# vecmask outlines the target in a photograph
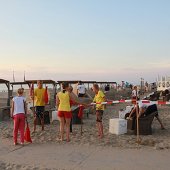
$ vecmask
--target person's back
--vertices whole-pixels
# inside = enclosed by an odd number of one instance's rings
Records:
[[[26,101],[25,98],[26,97],[21,96],[17,96],[13,98],[14,106],[14,115],[21,113],[24,113],[25,114],[24,102]]]
[[[150,105],[147,107],[145,112],[144,113],[145,116],[152,114],[154,112],[158,111],[157,106],[156,104],[151,104],[153,105]]]
[[[11,117],[13,118],[14,122],[14,128],[13,133],[14,145],[17,145],[18,144],[17,140],[18,136],[18,131],[20,131],[20,141],[22,146],[24,143],[24,133],[25,125],[26,109],[26,101],[24,97],[22,96],[24,91],[22,88],[19,88],[18,91],[18,96],[14,97],[12,100]]]
[[[78,97],[84,97],[86,92],[86,89],[84,84],[81,83],[83,82],[79,82],[78,86],[77,87],[77,91]]]
[[[70,97],[68,92],[67,91],[65,92],[59,92],[58,95],[59,101],[60,101],[58,110],[61,111],[71,111],[70,104]]]

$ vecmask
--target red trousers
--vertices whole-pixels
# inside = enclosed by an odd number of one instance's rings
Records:
[[[14,115],[14,126],[13,135],[14,143],[17,143],[18,133],[18,129],[20,132],[20,142],[23,143],[24,143],[24,137],[25,123],[25,114],[23,113],[19,113],[21,114]]]

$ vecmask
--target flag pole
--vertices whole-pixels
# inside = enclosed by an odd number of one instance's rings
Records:
[[[25,70],[24,72],[24,83],[26,79],[25,76]]]
[[[13,69],[13,82],[15,82],[15,78],[14,71]]]

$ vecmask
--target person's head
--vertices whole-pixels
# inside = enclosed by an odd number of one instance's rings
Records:
[[[134,86],[133,89],[136,90],[137,90],[137,86]]]
[[[42,80],[38,80],[37,83],[38,88],[42,88],[43,84],[43,81]]]
[[[24,89],[23,88],[19,88],[17,91],[18,95],[21,96],[23,95]]]
[[[63,82],[62,85],[62,89],[65,94],[65,91],[67,91],[69,87],[69,83],[65,82]]]
[[[97,94],[99,90],[99,88],[98,84],[93,84],[93,89],[94,93],[96,93]]]
[[[68,87],[68,91],[71,93],[73,91],[73,87],[71,85]]]
[[[82,81],[79,81],[78,84],[81,85],[82,85]]]

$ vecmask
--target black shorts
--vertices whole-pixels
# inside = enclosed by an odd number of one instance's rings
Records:
[[[103,112],[105,111],[101,110],[96,110],[96,121],[98,122],[102,122]]]
[[[36,117],[37,117],[41,119],[43,119],[44,116],[43,115],[45,110],[45,106],[37,106],[35,107]]]
[[[84,97],[86,95],[81,93],[80,93],[79,92],[78,97]]]
[[[148,106],[146,110],[143,115],[146,116],[147,116],[153,113],[154,112],[156,112],[155,116],[157,117],[158,116],[158,112],[157,105],[155,104]]]

